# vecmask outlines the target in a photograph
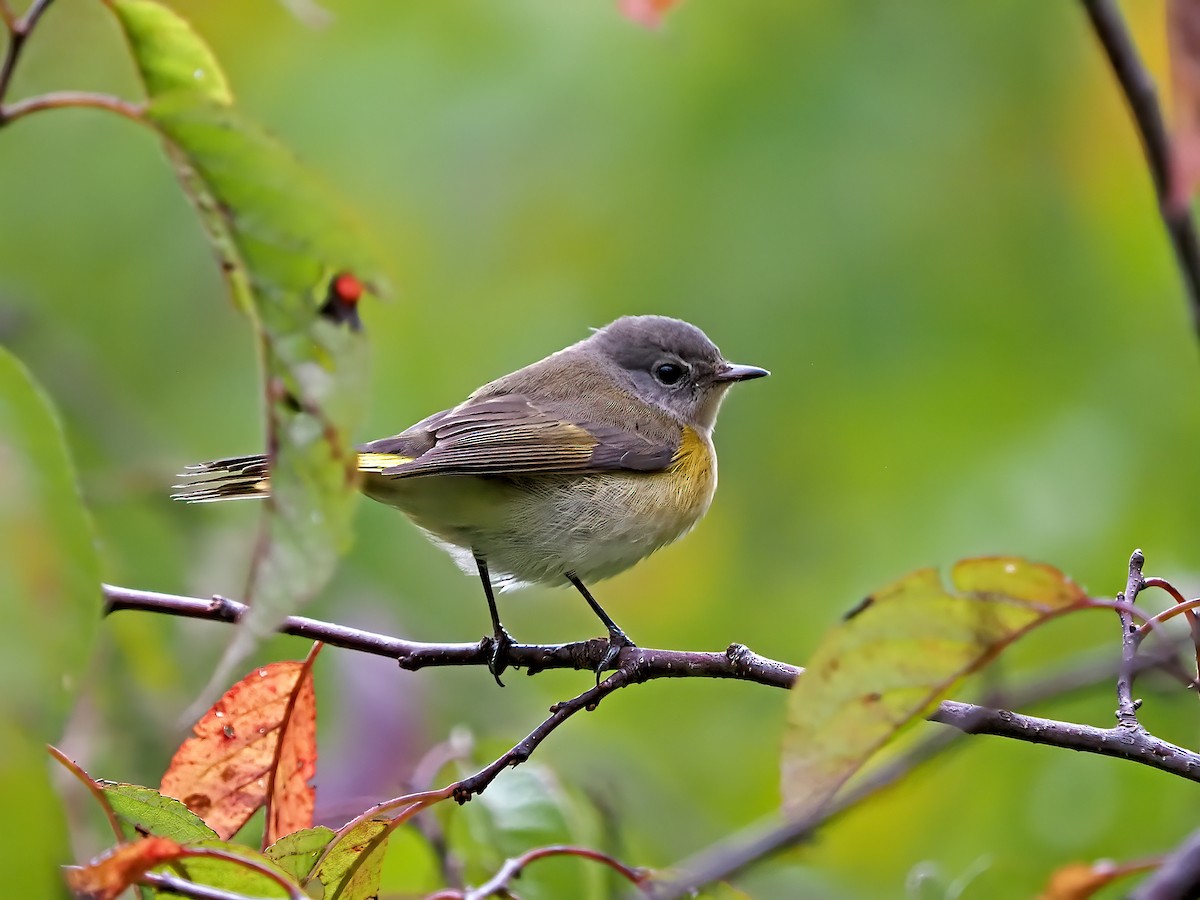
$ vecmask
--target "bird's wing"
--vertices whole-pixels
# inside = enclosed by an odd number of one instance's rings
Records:
[[[669,466],[680,444],[679,436],[672,441],[631,428],[581,421],[558,403],[537,402],[517,393],[480,398],[432,416],[396,436],[375,441],[359,447],[359,469],[395,478],[440,474],[453,475],[516,475],[532,473],[581,473],[611,471],[657,471]]]

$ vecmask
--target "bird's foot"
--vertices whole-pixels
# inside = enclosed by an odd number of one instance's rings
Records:
[[[489,658],[488,667],[494,679],[499,686],[504,687],[500,676],[510,664],[510,652],[515,643],[507,631],[501,625],[491,638],[491,654]]]
[[[616,662],[622,650],[627,647],[632,648],[637,646],[620,628],[614,627],[609,629],[609,639],[605,653],[595,670],[597,684],[599,684],[602,673],[609,669],[616,668]]]

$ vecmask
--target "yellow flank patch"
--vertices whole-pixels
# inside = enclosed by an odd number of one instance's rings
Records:
[[[675,473],[677,488],[681,494],[695,495],[696,499],[710,494],[714,474],[713,469],[713,460],[709,446],[693,428],[684,426],[681,441],[670,466],[670,471]]]
[[[376,453],[359,453],[358,458],[358,471],[380,473],[389,468],[412,462],[414,458],[396,454]]]

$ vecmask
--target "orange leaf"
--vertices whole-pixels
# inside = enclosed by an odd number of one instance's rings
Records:
[[[649,28],[656,28],[660,27],[667,13],[682,0],[620,0],[619,7],[622,14],[639,25]]]
[[[123,845],[93,860],[87,867],[65,869],[65,877],[69,888],[77,895],[88,900],[113,900],[151,869],[187,853],[182,846],[166,838],[150,836],[129,844]]]
[[[1174,213],[1181,214],[1186,211],[1200,176],[1200,2],[1196,0],[1167,0],[1166,16],[1174,117],[1170,165],[1170,179],[1167,204]]]
[[[263,845],[264,849],[282,837],[312,826],[316,792],[310,783],[315,774],[317,754],[316,735],[316,703],[312,675],[312,664],[322,645],[318,643],[305,661],[303,670],[293,691],[281,730],[267,798],[267,814]]]
[[[1054,872],[1038,900],[1089,900],[1099,891],[1118,879],[1157,868],[1162,862],[1158,859],[1148,859],[1119,864],[1111,860],[1099,860],[1091,864],[1076,862],[1062,866]]]
[[[180,746],[162,780],[159,792],[179,799],[223,839],[231,838],[267,799],[270,781],[278,763],[279,736],[295,704],[293,696],[311,676],[308,662],[285,661],[258,668],[236,684],[194,725],[193,735]],[[289,793],[297,783],[291,773],[282,779]],[[312,711],[311,701],[305,706]]]

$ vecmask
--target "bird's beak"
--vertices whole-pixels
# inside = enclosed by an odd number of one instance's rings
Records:
[[[765,369],[753,366],[726,363],[717,370],[713,381],[720,382],[738,382],[767,376],[771,373]]]

